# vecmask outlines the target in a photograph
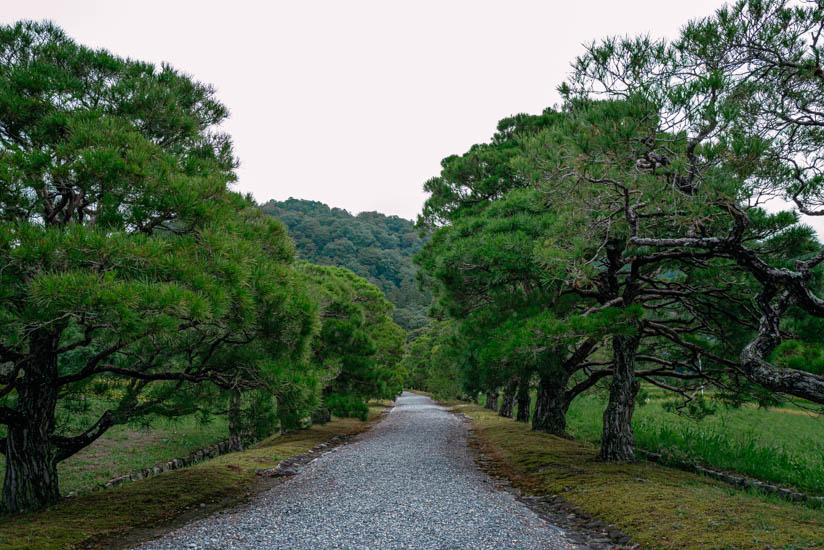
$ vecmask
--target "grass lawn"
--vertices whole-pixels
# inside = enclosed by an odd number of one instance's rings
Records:
[[[791,409],[768,410],[751,407],[729,408],[719,406],[717,412],[700,420],[690,419],[665,409],[666,398],[657,398],[653,393],[647,403],[636,407],[633,422],[637,448],[664,454],[665,459],[675,464],[698,464],[741,473],[765,481],[797,488],[811,494],[824,495],[824,419],[817,415]],[[597,396],[587,395],[574,400],[568,415],[568,430],[575,438],[594,443],[600,442],[605,401]]]
[[[560,495],[566,500],[618,527],[644,548],[659,549],[717,548],[722,549],[760,549],[769,548],[796,550],[824,547],[824,511],[782,501],[774,497],[741,491],[707,478],[645,461],[632,464],[615,464],[596,461],[598,448],[591,442],[565,439],[534,431],[527,425],[497,416],[494,412],[472,405],[459,405],[458,410],[472,417],[484,448],[495,458],[494,473],[505,476],[526,492],[533,494]]]
[[[228,422],[226,416],[212,416],[204,423],[196,414],[172,419],[160,417],[148,420],[148,426],[120,425],[112,427],[93,443],[57,465],[61,495],[80,494],[100,488],[113,478],[138,471],[172,459],[184,457],[198,450],[228,438]],[[68,425],[72,427],[65,435],[74,435],[94,424],[102,412],[111,406],[111,402],[104,399],[90,398],[83,403],[88,407],[82,410],[73,410],[58,408],[57,415],[61,420],[57,425]],[[5,473],[5,457],[0,453],[0,481]],[[0,437],[5,436],[5,426],[0,428]]]
[[[185,417],[175,421],[159,420],[149,428],[143,429],[126,426],[116,426],[110,429],[94,443],[58,465],[61,494],[82,493],[102,487],[106,482],[118,476],[130,473],[184,456],[227,438],[228,430],[226,418],[219,417],[207,424],[203,424],[193,417]],[[0,480],[4,474],[5,466],[4,456],[0,455]]]
[[[753,478],[796,489],[806,493],[820,496],[824,495],[824,415],[791,406],[774,409],[766,409],[749,406],[730,408],[719,402],[715,402],[716,412],[699,420],[687,417],[666,409],[666,402],[675,399],[671,393],[646,385],[642,388],[646,397],[636,406],[633,421],[636,448],[662,454],[665,463],[680,466],[698,464],[711,468],[740,473]],[[573,401],[567,416],[567,430],[574,438],[596,444],[600,443],[602,432],[602,418],[607,398],[593,394],[584,394]],[[536,398],[533,392],[531,406],[533,412]]]
[[[214,506],[224,507],[236,503],[250,494],[256,481],[255,470],[275,467],[281,460],[304,452],[338,434],[359,432],[366,428],[367,423],[354,419],[342,419],[335,418],[332,422],[262,441],[246,451],[227,454],[191,467],[172,471],[146,479],[126,484],[119,488],[94,492],[66,499],[57,505],[42,512],[2,518],[0,525],[0,547],[9,550],[37,549],[52,550],[75,548],[103,538],[126,533],[135,528],[161,525],[204,503]],[[370,419],[376,418],[385,406],[370,403]]]

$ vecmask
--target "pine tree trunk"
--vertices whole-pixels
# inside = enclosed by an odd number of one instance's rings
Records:
[[[17,384],[17,402],[15,408],[22,416],[22,421],[9,423],[5,440],[5,473],[0,511],[9,514],[26,512],[46,507],[59,501],[56,452],[50,441],[55,426],[55,411],[58,395],[58,387],[53,383],[57,376],[57,338],[49,334],[35,334],[31,338],[32,349],[38,350],[24,370],[24,376]]]
[[[569,405],[566,396],[566,388],[569,378],[568,374],[555,372],[547,375],[541,375],[539,382],[535,409],[532,420],[532,429],[559,435],[566,436],[566,415]]]
[[[514,379],[505,387],[499,411],[500,416],[508,418],[512,418],[515,399],[515,395],[518,385],[517,380]]]
[[[516,421],[528,423],[530,419],[530,406],[531,402],[530,389],[530,376],[523,376],[520,381],[517,396],[517,412]]]
[[[635,461],[633,430],[631,424],[636,396],[641,384],[635,379],[635,360],[640,338],[636,336],[613,336],[613,347],[614,369],[610,390],[609,402],[603,416],[603,431],[600,455],[601,459],[609,461]]]
[[[233,391],[230,393],[229,404],[228,423],[231,449],[235,451],[243,451],[243,435],[241,405],[241,393],[238,391]]]
[[[331,421],[331,412],[329,408],[325,407],[321,407],[312,411],[312,425],[320,425],[325,424]]]
[[[486,395],[486,403],[485,407],[490,410],[497,411],[498,407],[498,390],[488,391]]]
[[[476,391],[473,395],[472,400],[474,404],[478,405],[479,403],[479,395]]]

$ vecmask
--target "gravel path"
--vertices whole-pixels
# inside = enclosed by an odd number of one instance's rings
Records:
[[[300,473],[274,488],[255,497],[249,504],[194,522],[140,547],[145,550],[192,549],[398,549],[402,548],[439,549],[575,549],[558,528],[549,525],[507,492],[496,489],[490,479],[477,468],[466,444],[466,428],[463,422],[424,396],[405,392],[385,419],[370,431],[312,462]]]

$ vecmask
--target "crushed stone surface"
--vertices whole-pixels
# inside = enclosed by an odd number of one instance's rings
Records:
[[[253,498],[249,503],[191,523],[136,548],[145,550],[216,549],[566,549],[581,548],[568,541],[563,531],[540,518],[512,494],[499,488],[477,465],[467,446],[467,425],[426,396],[404,392],[388,415],[374,428],[306,465],[303,471]]]

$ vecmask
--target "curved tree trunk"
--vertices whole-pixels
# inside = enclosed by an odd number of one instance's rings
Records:
[[[3,450],[6,462],[2,496],[2,512],[11,514],[31,511],[55,504],[59,499],[59,489],[57,473],[57,452],[51,441],[55,420],[55,411],[59,388],[53,383],[57,375],[56,339],[47,335],[34,335],[32,339],[32,346],[39,350],[25,369],[25,375],[17,385],[18,400],[16,406],[16,417],[9,422]]]
[[[499,392],[496,390],[492,391],[488,391],[486,394],[486,402],[485,407],[490,410],[497,411],[498,407],[498,400]]]
[[[517,398],[517,413],[516,420],[520,422],[529,422],[530,418],[530,406],[531,402],[530,389],[530,376],[525,376],[521,378],[518,389]]]
[[[517,379],[514,379],[508,383],[504,390],[499,411],[500,416],[508,418],[512,418],[515,401],[515,394],[518,386]]]
[[[770,390],[796,396],[820,404],[824,404],[824,377],[813,373],[787,368],[777,368],[766,360],[782,341],[781,326],[781,317],[791,303],[791,294],[786,290],[773,302],[777,291],[776,287],[767,287],[758,295],[757,299],[762,315],[756,337],[744,347],[739,357],[746,375],[750,380]]]
[[[631,424],[637,393],[641,384],[635,379],[635,363],[639,340],[638,336],[613,336],[613,350],[614,370],[610,388],[609,402],[603,416],[603,431],[600,455],[601,459],[609,461],[635,461],[633,430]]]
[[[570,377],[568,374],[556,372],[552,374],[544,374],[540,376],[535,409],[532,420],[532,429],[564,436],[566,435],[566,415],[569,405],[566,394],[566,387]]]

